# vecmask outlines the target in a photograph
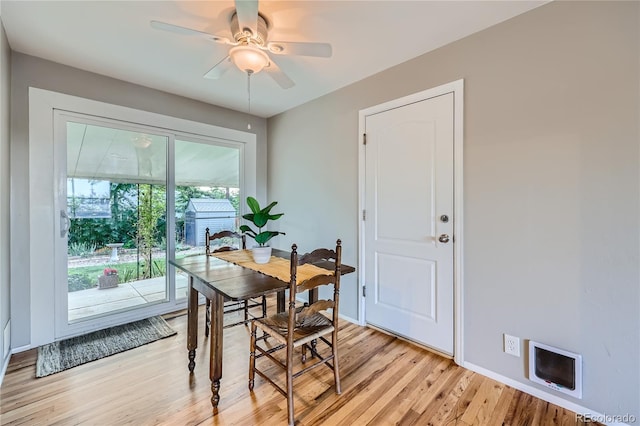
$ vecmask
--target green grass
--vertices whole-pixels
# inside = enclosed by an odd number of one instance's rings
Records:
[[[71,292],[94,288],[97,286],[98,276],[103,274],[104,268],[109,267],[118,270],[119,282],[124,283],[138,280],[137,271],[137,262],[128,262],[128,263],[92,265],[72,268],[68,268],[68,291]],[[164,276],[166,273],[166,263],[165,259],[153,259],[153,276]],[[176,258],[181,258],[186,257],[183,255],[177,255]]]
[[[89,289],[97,287],[98,276],[102,275],[104,270],[107,266],[114,267],[110,265],[103,264],[99,265],[94,265],[72,268],[68,268],[68,291],[71,292]],[[129,263],[119,264],[114,268],[118,270],[119,274],[126,269],[131,268],[136,268],[136,262],[131,262]]]

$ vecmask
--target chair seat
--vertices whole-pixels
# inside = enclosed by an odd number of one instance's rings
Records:
[[[298,347],[306,343],[319,337],[333,332],[334,328],[330,319],[320,313],[315,313],[303,318],[301,322],[297,324],[294,330],[294,347]],[[281,343],[286,343],[287,335],[288,313],[281,313],[261,319],[255,320],[256,326]],[[298,311],[303,308],[299,308]]]

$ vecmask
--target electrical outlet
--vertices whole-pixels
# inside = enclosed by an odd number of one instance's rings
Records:
[[[504,334],[504,352],[513,356],[520,357],[520,338],[506,334]]]

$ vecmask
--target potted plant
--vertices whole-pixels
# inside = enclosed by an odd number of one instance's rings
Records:
[[[116,287],[118,286],[118,271],[114,268],[108,267],[103,269],[103,275],[98,276],[98,289],[104,289]]]
[[[257,232],[248,225],[242,225],[239,230],[254,239],[258,246],[252,249],[253,256],[256,263],[268,263],[271,255],[271,247],[266,244],[270,239],[280,234],[286,234],[283,232],[263,230],[269,220],[277,220],[285,213],[274,214],[270,214],[271,209],[278,203],[274,202],[261,209],[257,200],[252,197],[247,197],[247,204],[252,212],[244,215],[243,218],[253,223],[257,228]]]

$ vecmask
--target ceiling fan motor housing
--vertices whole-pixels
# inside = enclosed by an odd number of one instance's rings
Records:
[[[230,27],[235,41],[239,43],[251,43],[256,44],[262,47],[264,46],[267,40],[267,34],[268,26],[264,17],[259,14],[257,21],[257,34],[252,34],[250,40],[248,39],[244,29],[239,28],[237,13],[234,13],[231,19]]]

